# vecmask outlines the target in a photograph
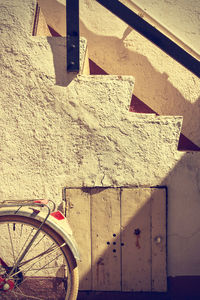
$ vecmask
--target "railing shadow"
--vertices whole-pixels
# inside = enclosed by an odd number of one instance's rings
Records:
[[[56,83],[54,84],[65,87],[69,85],[70,83],[77,75],[76,73],[68,72],[67,71],[66,67],[67,61],[66,57],[67,53],[66,48],[66,38],[58,37],[47,37],[47,40],[50,45],[52,51],[54,64],[55,74]]]
[[[200,146],[199,132],[200,128],[199,118],[200,110],[199,103],[200,97],[198,94],[198,78],[188,71],[184,70],[184,68],[171,58],[141,37],[129,27],[127,27],[121,39],[116,37],[99,35],[93,32],[80,20],[80,29],[81,35],[87,39],[90,58],[109,74],[130,75],[134,76],[135,80],[134,95],[135,95],[160,115],[183,115],[183,123],[182,132],[185,136],[190,138],[196,145]],[[174,69],[180,77],[179,82],[180,90],[172,84],[168,74],[166,72],[160,73],[160,71],[155,69],[152,64],[146,56],[130,48],[143,50],[142,42],[149,48],[152,53],[152,47],[159,57],[161,64],[169,64],[170,70]],[[185,98],[181,91],[187,89],[189,84],[191,86],[190,91],[194,90],[190,99]],[[134,44],[134,37],[138,44],[139,45]],[[185,74],[185,78],[183,82],[182,74]],[[130,32],[132,34],[130,38],[129,37]],[[98,54],[97,51],[97,44],[98,46]],[[164,71],[166,69],[163,65]]]

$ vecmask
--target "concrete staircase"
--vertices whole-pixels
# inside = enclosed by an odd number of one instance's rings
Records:
[[[0,112],[1,146],[0,156],[1,162],[1,181],[0,194],[2,198],[7,199],[47,198],[54,199],[58,206],[62,204],[62,187],[79,187],[154,186],[167,185],[170,191],[169,196],[170,205],[168,213],[169,227],[168,249],[170,274],[198,274],[197,266],[198,256],[194,251],[199,247],[193,246],[199,243],[198,234],[199,222],[198,181],[193,179],[198,177],[198,171],[200,167],[200,160],[198,153],[187,155],[177,150],[182,123],[182,116],[159,116],[154,113],[138,113],[130,112],[130,106],[135,79],[131,76],[111,75],[89,75],[89,64],[86,39],[82,38],[80,42],[81,56],[81,71],[79,75],[66,73],[66,56],[65,37],[52,37],[47,25],[43,22],[38,33],[51,36],[31,36],[36,1],[21,1],[17,6],[11,1],[3,0],[0,4],[0,18],[2,35],[0,40],[1,52],[0,66],[1,70],[1,108]],[[192,255],[188,255],[187,247],[191,240]],[[181,256],[177,260],[176,253],[182,252]],[[55,1],[48,1],[50,6]],[[183,241],[182,236],[186,236]],[[184,247],[185,251],[181,252]]]
[[[135,112],[155,113],[161,115],[182,115],[184,119],[182,130],[178,147],[180,151],[199,151],[199,140],[198,127],[199,129],[198,115],[199,111],[198,106],[198,79],[188,72],[175,61],[158,49],[151,43],[147,41],[104,8],[95,1],[93,2],[82,0],[80,3],[80,30],[82,35],[87,38],[90,51],[90,59],[109,74],[132,74],[136,79],[136,83],[133,96],[131,109]],[[51,5],[47,5],[47,0],[40,0],[39,2],[44,13],[47,23],[62,36],[65,36],[65,3],[60,0],[52,0]],[[191,86],[192,92],[187,86]]]
[[[82,75],[67,74],[65,70],[65,38],[59,37],[48,37],[30,36],[34,11],[35,1],[29,1],[26,5],[17,7],[11,5],[7,10],[7,4],[1,3],[1,12],[6,14],[11,20],[8,27],[6,19],[2,27],[5,33],[1,39],[2,54],[1,64],[3,85],[2,90],[3,95],[2,108],[3,121],[1,125],[2,129],[2,146],[1,159],[6,162],[2,166],[2,195],[7,199],[12,195],[17,184],[17,198],[30,197],[26,194],[31,191],[32,198],[36,194],[41,198],[43,194],[55,199],[58,192],[57,186],[71,186],[150,185],[158,185],[170,170],[177,158],[177,146],[183,117],[161,117],[154,114],[135,114],[128,112],[134,84],[134,79],[130,76],[107,76],[83,75],[88,66],[86,41],[82,39],[80,43],[81,55],[81,69]],[[9,181],[13,181],[13,186],[6,187]],[[14,161],[8,170],[8,161]],[[22,12],[27,16],[24,20],[21,16]],[[40,185],[44,183],[45,188]]]
[[[83,128],[88,131],[87,141],[81,144],[77,144],[80,160],[81,164],[83,159],[85,168],[83,174],[84,185],[104,186],[121,185],[157,185],[159,174],[162,181],[163,171],[165,176],[169,171],[173,163],[178,144],[182,121],[182,117],[170,116],[158,116],[154,113],[130,113],[130,105],[134,83],[134,79],[129,76],[122,76],[106,75],[91,75],[87,73],[92,69],[92,74],[102,74],[104,70],[100,70],[93,62],[88,60],[88,50],[85,55],[80,55],[86,60],[80,64],[87,67],[81,69],[82,75],[78,75],[80,90],[78,103],[71,101],[72,109],[76,108],[76,114],[79,115],[81,127],[81,137],[85,136]],[[43,29],[45,25],[49,35],[60,36],[55,30],[45,24],[45,19],[41,13],[38,25],[38,34],[43,35]],[[93,174],[91,174],[91,161],[93,165]],[[90,146],[88,151],[87,146],[88,142]],[[77,133],[74,132],[73,136],[76,137]],[[95,180],[95,174],[99,174]],[[160,167],[155,168],[156,164]],[[87,170],[87,163],[89,170]]]

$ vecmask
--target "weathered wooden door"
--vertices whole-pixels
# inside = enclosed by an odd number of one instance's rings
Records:
[[[80,289],[85,290],[118,291],[166,291],[167,287],[166,278],[166,190],[163,188],[93,188],[89,189],[66,189],[66,200],[67,214],[81,253],[81,261],[79,265],[80,281]]]

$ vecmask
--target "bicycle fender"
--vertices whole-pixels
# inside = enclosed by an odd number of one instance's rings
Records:
[[[66,243],[70,249],[73,255],[76,260],[80,260],[80,256],[76,242],[73,235],[72,230],[68,221],[66,217],[59,211],[54,211],[56,212],[51,213],[45,223],[47,225],[58,233],[63,239]],[[1,207],[0,210],[0,215],[17,215],[26,217],[38,220],[38,221],[43,222],[46,217],[46,213],[32,207],[22,207],[18,210],[19,206],[17,207]]]

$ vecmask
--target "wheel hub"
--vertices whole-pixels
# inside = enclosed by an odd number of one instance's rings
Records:
[[[3,266],[5,267],[0,266],[0,290],[4,292],[5,292],[9,291],[13,289],[20,284],[23,280],[23,276],[22,272],[19,271],[19,268],[16,268],[16,270],[14,270],[14,274],[17,273],[16,275],[13,275],[12,279],[9,279],[9,274],[12,269],[12,267]]]
[[[3,290],[1,291],[6,292],[13,289],[15,285],[14,281],[12,280],[7,279],[9,280],[5,279],[7,278],[0,277],[0,290]]]

